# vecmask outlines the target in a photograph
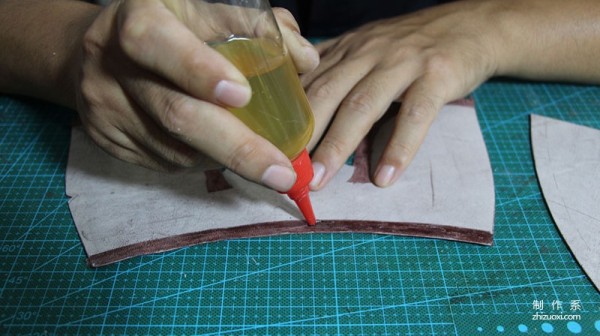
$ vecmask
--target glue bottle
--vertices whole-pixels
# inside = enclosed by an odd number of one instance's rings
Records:
[[[286,194],[296,203],[309,225],[315,225],[316,221],[309,195],[309,184],[314,174],[311,161],[306,148],[314,129],[314,118],[308,100],[299,80],[298,75],[290,56],[280,40],[275,40],[263,38],[241,38],[231,37],[226,41],[211,45],[218,51],[227,58],[245,75],[249,82],[252,90],[252,97],[249,103],[243,108],[233,108],[229,110],[255,132],[268,140],[283,152],[291,161],[297,176],[295,184]]]

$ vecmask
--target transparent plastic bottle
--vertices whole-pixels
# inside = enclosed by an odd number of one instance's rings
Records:
[[[210,45],[227,58],[245,75],[249,82],[252,90],[252,97],[249,103],[243,108],[233,108],[229,110],[255,132],[271,142],[283,152],[291,161],[297,175],[296,183],[286,194],[295,201],[309,224],[314,225],[316,221],[309,196],[309,184],[314,174],[308,153],[305,148],[311,137],[314,129],[314,118],[308,101],[291,58],[279,39],[232,37],[223,42],[214,43]]]

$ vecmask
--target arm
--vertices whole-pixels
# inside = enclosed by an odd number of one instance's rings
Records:
[[[315,113],[316,123],[315,135],[310,145],[315,146],[320,139],[313,156],[316,177],[311,185],[312,189],[320,189],[330,180],[374,124],[394,100],[401,100],[402,104],[397,117],[395,129],[374,172],[373,182],[383,188],[394,183],[410,163],[436,115],[444,104],[465,96],[491,76],[511,76],[540,80],[561,80],[600,83],[600,68],[597,63],[600,47],[600,2],[592,0],[561,1],[557,0],[465,0],[426,9],[410,15],[373,22],[317,46],[321,54],[321,63],[315,71],[302,78]]]
[[[552,80],[591,83],[600,83],[600,69],[598,62],[600,51],[600,2],[592,0],[575,0],[569,1],[547,0],[531,0],[527,1],[494,1],[494,5],[498,8],[498,14],[493,22],[498,25],[501,38],[496,45],[499,62],[495,75],[513,76],[532,80]]]
[[[50,1],[44,0],[5,0],[0,2],[0,39],[0,71],[0,92],[11,93],[32,96],[75,108],[75,95],[73,66],[75,62],[75,53],[80,50],[80,43],[83,34],[91,24],[99,12],[101,8],[84,2],[65,0]]]

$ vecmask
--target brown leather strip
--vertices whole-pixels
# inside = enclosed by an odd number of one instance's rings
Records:
[[[489,232],[450,226],[410,223],[398,223],[367,221],[321,221],[312,227],[301,221],[293,220],[249,225],[231,228],[202,231],[184,234],[126,246],[94,255],[88,257],[88,264],[92,267],[99,267],[130,258],[143,255],[157,253],[184,247],[223,240],[291,234],[314,233],[371,233],[446,239],[486,245],[493,245],[493,234]]]
[[[456,100],[449,103],[447,104],[451,105],[455,105],[469,107],[474,107],[475,105],[474,99],[470,97],[466,97],[466,98]]]
[[[225,178],[222,173],[223,169],[219,168],[220,169],[216,169],[208,170],[204,172],[206,179],[206,183],[207,191],[210,193],[227,190],[232,188],[231,186]]]

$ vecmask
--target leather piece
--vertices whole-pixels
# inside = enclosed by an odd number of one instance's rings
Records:
[[[493,239],[495,196],[492,172],[472,101],[463,101],[458,105],[447,105],[440,113],[413,162],[394,186],[380,189],[367,181],[393,127],[394,116],[385,118],[360,150],[355,166],[345,165],[324,189],[311,195],[318,222],[314,227],[307,226],[295,205],[284,195],[247,181],[208,159],[195,168],[173,173],[156,172],[117,160],[94,145],[80,127],[73,127],[66,179],[66,192],[70,197],[69,206],[81,240],[92,266],[100,266],[135,256],[218,240],[295,233],[328,232],[364,232],[448,239],[490,245]],[[395,105],[390,111],[398,111]]]
[[[554,220],[564,239],[577,260],[596,288],[600,290],[600,130],[590,128],[538,115],[531,115],[531,130],[532,144],[536,171],[546,202]]]

